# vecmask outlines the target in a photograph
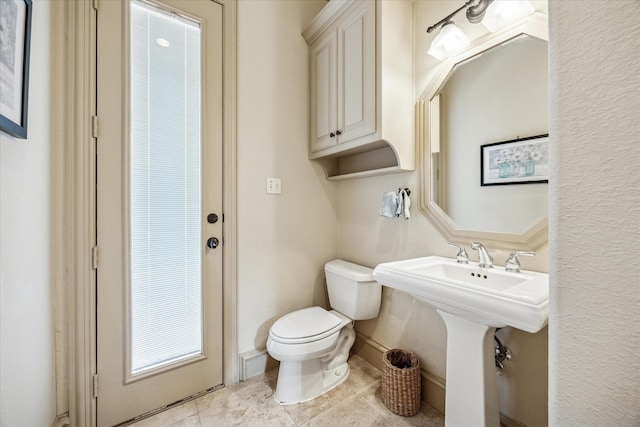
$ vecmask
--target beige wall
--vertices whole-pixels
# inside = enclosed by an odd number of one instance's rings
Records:
[[[593,7],[585,8],[582,1],[550,1],[550,41],[551,89],[551,132],[556,161],[552,168],[550,220],[551,245],[550,346],[549,422],[555,426],[637,426],[640,422],[640,269],[638,261],[638,244],[640,240],[640,62],[640,4],[637,0],[594,3]]]
[[[455,252],[431,222],[413,206],[411,220],[382,218],[378,214],[382,194],[387,191],[394,191],[401,187],[409,187],[417,198],[419,173],[417,171],[348,181],[339,183],[339,229],[340,257],[372,267],[381,262],[431,255],[454,256]],[[384,287],[381,313],[378,319],[357,323],[356,327],[359,332],[388,348],[398,347],[414,351],[420,358],[425,369],[441,378],[445,378],[446,346],[446,328],[435,309],[402,293]],[[498,377],[500,408],[505,414],[530,427],[547,426],[547,328],[534,335],[508,328],[497,333],[502,340],[513,352],[513,358]],[[417,1],[414,6],[415,36],[415,49],[414,57],[416,96],[420,95],[425,87],[437,62],[426,54],[431,38],[425,34],[426,28],[452,11],[452,2],[446,1]],[[536,257],[521,259],[524,268],[539,271],[548,271],[548,247],[538,248]],[[486,31],[481,25],[469,25],[461,15],[457,21],[472,39],[485,35]],[[509,253],[488,247],[496,263],[503,265]]]
[[[50,221],[50,48],[50,5],[47,1],[35,0],[33,6],[29,95],[28,140],[16,139],[0,132],[0,392],[0,426],[49,426],[55,418],[54,334],[50,259],[51,228]]]
[[[287,312],[316,304],[325,305],[323,263],[337,256],[337,185],[327,181],[320,166],[308,160],[308,48],[300,33],[326,3],[322,0],[297,2],[287,1],[243,0],[238,2],[238,278],[238,337],[240,354],[265,345],[269,328],[275,320]],[[266,177],[282,178],[282,195],[266,195]]]

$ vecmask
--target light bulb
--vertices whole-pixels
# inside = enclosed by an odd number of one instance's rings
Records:
[[[449,21],[443,25],[438,35],[434,39],[428,52],[428,54],[440,60],[452,56],[466,47],[470,45],[470,43],[464,32],[451,21]]]
[[[496,32],[505,27],[534,12],[534,8],[528,0],[494,0],[488,7],[482,22],[483,25],[492,32]]]
[[[501,19],[509,20],[513,18],[516,14],[518,10],[518,4],[514,1],[500,1],[500,6],[498,11],[498,15],[499,15]]]

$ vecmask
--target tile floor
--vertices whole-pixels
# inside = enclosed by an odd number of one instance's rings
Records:
[[[381,398],[381,372],[358,356],[352,356],[349,361],[351,372],[349,378],[339,387],[309,402],[293,405],[280,406],[273,398],[277,377],[277,370],[273,370],[244,382],[224,388],[134,424],[133,427],[209,427],[241,425],[248,426],[300,427],[345,426],[354,427],[367,426],[411,426],[444,427],[444,416],[423,403],[421,412],[412,417],[403,417],[394,414],[385,407]]]

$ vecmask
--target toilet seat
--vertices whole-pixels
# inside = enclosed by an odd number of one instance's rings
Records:
[[[349,320],[335,311],[329,312],[320,307],[311,307],[292,312],[284,316],[274,323],[270,330],[269,334],[271,339],[283,344],[302,344],[321,340],[338,332]]]

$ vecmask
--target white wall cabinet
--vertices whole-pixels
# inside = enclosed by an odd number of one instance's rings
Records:
[[[413,128],[412,59],[412,10],[410,1],[352,0],[332,0],[320,13],[303,34],[309,46],[310,58],[310,158],[320,161],[330,179],[341,179],[400,171],[413,170],[415,166]]]
[[[345,143],[375,132],[375,114],[374,103],[375,89],[374,74],[375,70],[374,15],[373,2],[358,2],[337,23],[335,27],[327,31],[310,47],[311,63],[311,151],[314,153],[338,144]]]

